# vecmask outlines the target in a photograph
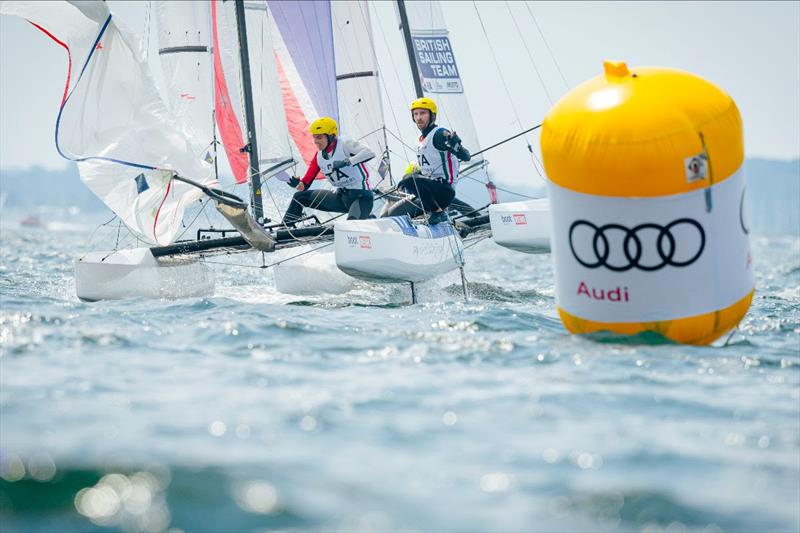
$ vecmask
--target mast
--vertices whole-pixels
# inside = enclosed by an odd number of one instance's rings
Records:
[[[424,95],[420,79],[418,66],[414,49],[404,0],[397,0],[397,5],[401,22],[402,29],[412,74],[416,95],[417,99],[423,97]]]
[[[261,181],[258,150],[255,128],[255,119],[252,92],[250,67],[244,4],[244,0],[235,0],[235,10],[239,41],[240,58],[245,112],[245,127],[247,134],[247,144],[240,150],[248,152],[251,172],[250,181],[251,205],[254,217],[258,223],[263,223],[263,206],[261,190]]]

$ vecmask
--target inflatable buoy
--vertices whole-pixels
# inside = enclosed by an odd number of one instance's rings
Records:
[[[566,328],[573,333],[607,331],[629,335],[651,330],[679,343],[708,344],[736,326],[748,310],[754,290],[745,206],[744,156],[741,117],[732,97],[702,78],[678,70],[648,67],[628,69],[624,62],[606,62],[604,74],[588,81],[568,93],[548,112],[542,127],[541,146],[550,194],[558,312]]]

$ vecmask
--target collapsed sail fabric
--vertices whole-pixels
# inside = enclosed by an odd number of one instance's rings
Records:
[[[458,68],[458,58],[453,47],[442,10],[438,0],[405,2],[418,70],[415,74],[419,75],[424,94],[435,100],[439,111],[437,121],[440,125],[457,132],[463,141],[463,145],[473,152],[480,150],[480,144],[465,93],[465,89]],[[458,196],[472,203],[486,203],[488,198],[484,185],[488,180],[482,156],[478,156],[467,163],[461,163],[462,178],[457,189]],[[473,170],[464,174],[471,166]]]
[[[200,197],[199,189],[172,180],[173,171],[204,184],[212,184],[211,166],[194,155],[202,152],[172,119],[160,98],[146,63],[140,55],[139,44],[130,32],[115,22],[105,2],[67,2],[5,1],[0,4],[0,13],[26,18],[66,51],[68,60],[67,80],[56,123],[55,142],[60,155],[77,163],[82,180],[139,237],[148,243],[165,244],[171,242],[180,226],[185,207]]]
[[[192,135],[204,151],[197,156],[206,157],[213,150],[214,134],[213,76],[211,38],[210,3],[206,0],[173,1],[159,0],[154,4],[158,31],[159,56],[166,85],[164,89],[172,115],[177,119],[188,135]]]
[[[371,184],[375,187],[386,174],[389,164],[382,159],[386,151],[386,142],[382,104],[379,82],[379,74],[373,42],[373,33],[370,19],[368,3],[364,0],[344,0],[331,2],[339,111],[339,127],[341,134],[368,145],[378,157],[367,164],[378,172],[370,173],[377,179],[371,179]]]

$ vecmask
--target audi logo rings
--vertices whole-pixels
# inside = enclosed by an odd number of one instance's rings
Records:
[[[615,223],[598,226],[586,220],[578,220],[572,223],[569,230],[569,242],[571,251],[576,260],[585,267],[591,269],[605,267],[612,271],[623,272],[636,268],[645,271],[656,271],[666,266],[685,267],[695,262],[702,254],[706,241],[704,229],[700,223],[690,218],[680,218],[664,226],[653,223],[644,223],[631,228]],[[683,225],[696,229],[699,236],[699,241],[693,254],[688,259],[676,260],[675,256],[678,246],[672,230]],[[592,244],[593,258],[582,257],[575,251],[574,232],[583,225],[593,231]],[[642,264],[643,249],[642,232],[646,230],[653,230],[658,232],[655,242],[655,251],[661,261],[653,264]],[[622,251],[627,262],[623,264],[612,264],[608,261],[611,254],[611,245],[606,232],[618,231],[623,233]]]

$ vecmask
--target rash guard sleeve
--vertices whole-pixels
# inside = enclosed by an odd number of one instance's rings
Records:
[[[308,164],[307,170],[304,176],[301,181],[305,186],[306,190],[310,186],[319,172],[320,168],[317,162],[316,154]]]
[[[375,153],[367,146],[349,139],[339,139],[346,154],[350,154],[348,156],[352,165],[356,165],[370,160],[375,157]]]

